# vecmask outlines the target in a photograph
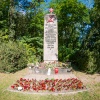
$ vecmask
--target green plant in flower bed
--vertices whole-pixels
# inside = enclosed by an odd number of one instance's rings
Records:
[[[38,91],[36,92],[40,91],[44,91],[42,90],[56,92],[62,91],[60,92],[64,91],[73,90],[86,89],[86,88],[81,81],[76,78],[62,79],[49,79],[41,80],[37,81],[36,79],[30,79],[32,80],[20,78],[20,80],[17,80],[16,83],[11,86],[11,89],[16,90],[18,90],[19,86],[20,87],[22,88],[19,90],[24,91]]]

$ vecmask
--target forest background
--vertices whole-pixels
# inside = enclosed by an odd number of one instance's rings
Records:
[[[15,72],[24,68],[27,67],[27,63],[32,63],[39,62],[43,61],[43,45],[44,15],[48,13],[48,8],[52,7],[54,9],[54,13],[57,15],[58,21],[58,35],[59,47],[58,51],[59,53],[58,57],[59,61],[63,62],[70,61],[81,71],[83,71],[87,73],[99,73],[100,71],[100,18],[100,0],[94,0],[93,3],[89,3],[88,0],[87,0],[87,4],[82,3],[82,0],[0,0],[0,72]]]

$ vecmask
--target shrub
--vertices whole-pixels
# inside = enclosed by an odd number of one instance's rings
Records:
[[[3,72],[15,72],[24,68],[27,66],[27,61],[26,57],[27,59],[26,51],[23,45],[17,42],[8,41],[10,42],[6,43],[1,43],[0,46],[0,71]]]
[[[27,58],[28,62],[29,63],[39,62],[43,60],[43,39],[40,37],[32,37],[34,38],[23,36],[25,37],[21,38],[20,42],[25,46],[27,55],[28,55],[28,60]]]
[[[36,60],[36,56],[35,55],[36,51],[35,47],[32,47],[26,43],[22,43],[25,47],[26,48],[27,60],[28,63],[32,63]]]
[[[73,64],[77,64],[76,65],[79,69],[88,73],[94,73],[100,71],[99,65],[100,63],[99,64],[100,61],[98,53],[96,51],[92,51],[92,52],[88,50],[81,50],[76,52],[72,55],[71,55],[70,59],[75,63]]]
[[[95,58],[96,70],[94,71],[100,73],[100,52],[96,50],[94,50],[93,54]]]
[[[59,61],[63,61],[64,62],[68,61],[70,56],[71,56],[74,51],[75,50],[70,49],[72,48],[68,48],[65,46],[59,46],[58,55]]]

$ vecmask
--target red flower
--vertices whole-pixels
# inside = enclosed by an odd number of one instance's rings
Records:
[[[13,89],[16,87],[13,85],[10,87]]]
[[[20,81],[23,81],[23,78],[20,78]]]
[[[52,79],[54,80],[50,79],[52,80],[47,79],[38,81],[36,79],[32,79],[32,80],[20,78],[21,79],[16,81],[18,82],[14,84],[10,87],[13,89],[15,89],[20,86],[22,87],[24,91],[27,90],[33,89],[33,90],[38,92],[39,90],[43,90],[54,91],[52,92],[57,91],[70,90],[73,89],[71,90],[76,89],[83,89],[86,87],[82,85],[84,84],[79,80],[75,78],[63,79]]]

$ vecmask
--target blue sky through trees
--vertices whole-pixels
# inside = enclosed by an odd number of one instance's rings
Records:
[[[77,0],[79,1],[86,5],[87,7],[92,8],[94,3],[94,0]],[[49,2],[52,0],[43,0],[48,3]],[[33,0],[29,0],[27,1],[31,1]]]
[[[86,6],[90,8],[93,7],[94,1],[95,0],[77,0],[79,1],[86,5]],[[45,2],[50,2],[52,0],[45,0]]]
[[[94,3],[94,0],[78,0],[81,2],[86,5],[86,6],[90,8],[93,7]]]

